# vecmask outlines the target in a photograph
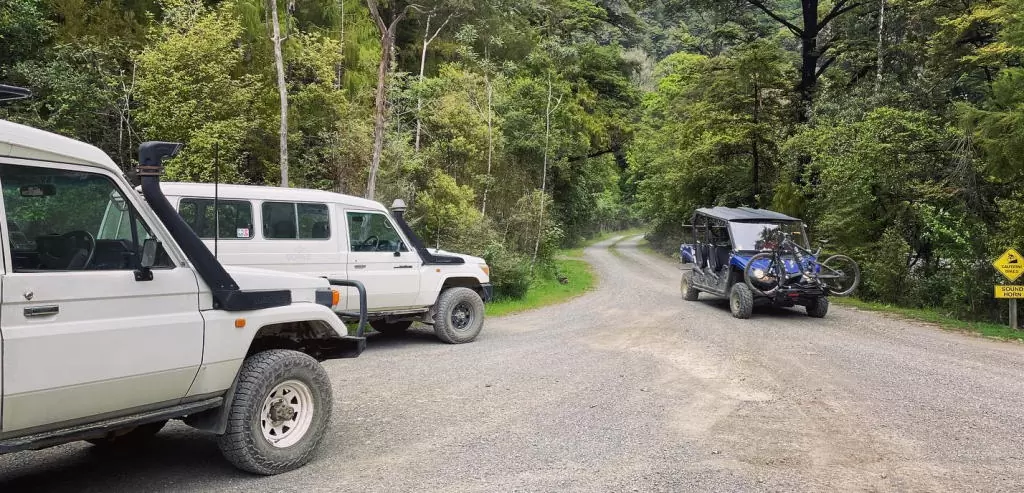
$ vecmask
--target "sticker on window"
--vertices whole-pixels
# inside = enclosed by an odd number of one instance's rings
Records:
[[[248,228],[237,228],[236,235],[237,238],[249,238],[250,236],[250,229]]]

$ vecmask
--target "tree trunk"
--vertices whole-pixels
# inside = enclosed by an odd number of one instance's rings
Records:
[[[274,47],[274,52],[280,103],[280,157],[281,187],[289,187],[288,168],[288,99],[282,51],[281,47],[283,40],[280,33],[280,25],[278,17],[277,0],[270,0],[271,12],[271,19],[273,34],[272,39]]]
[[[340,16],[340,34],[339,38],[340,42],[339,47],[339,52],[340,58],[337,67],[337,71],[335,85],[335,89],[341,89],[342,85],[342,80],[344,73],[344,61],[343,54],[345,43],[345,0],[339,0]]]
[[[761,162],[759,151],[759,135],[760,111],[761,101],[759,84],[755,78],[754,87],[754,101],[753,116],[754,130],[751,141],[753,159],[752,180],[752,199],[751,203],[753,207],[758,207],[758,196],[760,192],[760,172]]]
[[[430,42],[429,38],[431,15],[427,15],[421,54],[418,80],[422,88],[422,83],[424,79],[425,63],[428,47]],[[421,121],[420,114],[422,110],[422,95],[418,93],[417,98],[416,123],[414,148],[414,152],[418,153],[420,149],[421,135]]]
[[[552,83],[551,76],[549,73],[548,78],[548,86],[545,116],[545,138],[543,158],[541,197],[538,230],[531,265],[531,274],[533,267],[536,263],[539,251],[539,244],[544,233],[544,217],[546,201],[546,179],[548,166],[551,120],[552,90]]]
[[[877,67],[874,94],[877,98],[880,92],[882,83],[883,75],[884,49],[883,43],[884,39],[884,31],[886,7],[886,0],[880,0],[880,4],[878,32],[877,57],[876,62]]]
[[[374,143],[371,164],[365,197],[373,201],[375,193],[376,177],[378,172],[382,156],[385,127],[386,107],[386,84],[389,71],[391,46],[393,42],[389,32],[382,37],[382,54],[378,70],[378,81],[375,96],[375,110]]]
[[[818,77],[818,65],[820,58],[817,39],[820,27],[818,23],[818,0],[802,0],[803,26],[801,37],[801,78],[798,87],[798,92],[800,96],[800,107],[798,117],[800,124],[809,121]]]
[[[484,186],[481,213],[486,216],[487,201],[489,189],[489,180],[492,172],[493,152],[493,130],[492,107],[492,99],[493,93],[492,86],[489,74],[485,74],[485,83],[487,94],[487,134],[488,146],[487,169],[486,175],[487,181]]]
[[[405,15],[405,10],[394,17],[390,24],[386,24],[380,13],[378,4],[376,0],[367,0],[367,5],[381,35],[381,57],[378,72],[378,81],[375,96],[375,111],[374,144],[365,197],[372,200],[375,195],[376,178],[382,157],[386,121],[387,99],[387,79],[389,74],[394,51],[395,29]]]
[[[422,84],[424,79],[425,63],[428,47],[437,37],[453,16],[449,15],[442,24],[431,36],[430,31],[430,21],[433,15],[429,14],[427,16],[421,55],[420,67],[418,80]],[[421,124],[420,113],[422,109],[422,96],[418,94],[417,99],[415,142],[414,151],[418,153],[420,148],[421,136]]]

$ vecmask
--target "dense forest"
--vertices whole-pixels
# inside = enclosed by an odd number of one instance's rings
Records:
[[[604,231],[644,223],[655,246],[676,251],[693,208],[710,205],[767,207],[806,219],[813,238],[829,239],[829,249],[850,254],[863,265],[865,298],[906,305],[939,307],[959,317],[997,319],[1000,315],[990,289],[996,277],[988,261],[1024,237],[1024,193],[1019,185],[1024,147],[1024,0],[435,0],[5,0],[0,3],[0,81],[30,88],[35,96],[0,109],[3,117],[99,145],[130,173],[137,143],[154,139],[186,142],[187,148],[167,169],[171,179],[211,181],[216,161],[224,181],[327,189],[389,202],[398,197],[410,203],[414,226],[431,245],[487,257],[500,295],[521,297],[533,276],[549,275],[556,251]]]

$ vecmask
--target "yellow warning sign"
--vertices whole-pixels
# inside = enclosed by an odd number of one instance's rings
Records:
[[[1014,249],[1010,248],[993,263],[996,269],[1011,282],[1016,281],[1024,272],[1024,257]]]
[[[995,298],[1000,299],[1024,299],[1024,285],[995,285]]]

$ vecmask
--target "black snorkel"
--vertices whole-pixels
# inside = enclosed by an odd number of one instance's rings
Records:
[[[423,261],[424,265],[460,265],[465,263],[464,259],[460,257],[437,255],[430,253],[419,238],[407,223],[404,218],[404,213],[407,209],[406,204],[400,199],[396,199],[391,206],[392,215],[395,220]]]
[[[138,172],[144,198],[188,258],[199,275],[211,288],[214,302],[214,308],[230,311],[242,311],[291,305],[291,294],[290,290],[243,291],[218,261],[202,241],[184,221],[169,202],[160,187],[160,176],[162,172],[164,159],[173,158],[180,150],[183,144],[167,142],[143,142],[139,148],[139,163]]]

